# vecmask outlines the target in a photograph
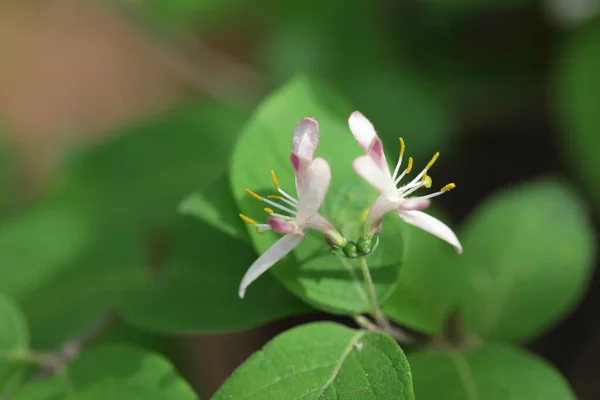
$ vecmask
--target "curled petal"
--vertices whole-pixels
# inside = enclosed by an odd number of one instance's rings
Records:
[[[312,160],[314,152],[319,142],[319,125],[315,118],[305,118],[297,124],[293,133],[292,145],[294,154],[301,158],[304,158],[308,160]]]
[[[431,203],[430,199],[425,199],[417,197],[413,197],[405,199],[400,205],[399,210],[409,211],[412,210],[423,210],[428,208]]]
[[[353,170],[377,190],[391,201],[399,201],[400,199],[397,195],[397,191],[393,180],[387,171],[385,172],[381,170],[381,169],[372,157],[368,155],[364,155],[356,158],[353,162]]]
[[[298,203],[296,221],[301,228],[306,224],[308,220],[316,214],[321,206],[328,190],[331,178],[331,171],[327,162],[322,158],[315,158],[306,169],[300,171],[297,176],[297,183]]]
[[[331,222],[323,216],[318,213],[308,219],[304,226],[311,229],[315,230],[327,235],[335,230],[335,228]]]
[[[279,218],[273,217],[269,217],[267,221],[269,225],[275,232],[283,234],[289,234],[291,233],[303,235],[302,231],[298,227],[295,223],[291,221],[287,221]]]
[[[391,178],[391,176],[385,155],[383,151],[383,146],[381,140],[377,137],[372,143],[367,152],[367,153],[375,162],[383,172]]]
[[[372,234],[378,233],[381,229],[382,219],[384,215],[398,207],[398,203],[390,201],[384,196],[379,196],[377,200],[373,204],[369,210],[365,223],[365,233]]]
[[[310,165],[311,161],[312,160],[302,157],[301,157],[296,154],[292,152],[290,155],[290,160],[295,173],[297,179],[299,173]]]
[[[452,245],[457,250],[458,254],[462,254],[463,249],[458,239],[452,230],[442,222],[435,218],[427,214],[420,211],[408,211],[398,210],[397,215],[406,222],[436,236]]]
[[[350,129],[355,139],[363,149],[366,152],[368,152],[370,146],[375,138],[378,138],[375,130],[373,126],[369,120],[361,113],[358,111],[354,111],[350,116],[348,121]]]
[[[263,253],[250,267],[247,271],[242,280],[239,289],[239,294],[240,298],[244,297],[247,287],[277,262],[287,255],[296,247],[297,247],[304,238],[304,236],[292,234],[289,234],[284,236]]]

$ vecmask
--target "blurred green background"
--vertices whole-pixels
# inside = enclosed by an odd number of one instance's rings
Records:
[[[240,277],[255,255],[243,235],[234,240],[239,222],[229,219],[224,233],[211,227],[210,216],[221,222],[220,209],[235,209],[227,182],[231,152],[251,113],[271,91],[301,74],[321,81],[372,121],[385,142],[395,147],[398,135],[405,137],[410,155],[421,161],[437,150],[443,153],[435,172],[436,183],[457,182],[458,189],[435,203],[455,225],[462,224],[481,201],[514,186],[543,187],[549,178],[560,182],[567,192],[542,189],[533,200],[512,202],[515,222],[540,228],[519,238],[519,255],[571,241],[596,249],[600,195],[600,8],[598,0],[515,0],[326,1],[278,2],[270,0],[58,0],[7,0],[0,8],[0,292],[11,298],[27,320],[28,344],[39,350],[54,350],[104,316],[117,313],[118,321],[101,340],[109,342],[129,342],[164,353],[200,395],[211,395],[241,361],[281,330],[325,315],[304,315],[309,309],[270,277],[256,283],[270,293],[221,310],[217,305],[231,303]],[[526,345],[565,374],[580,399],[600,398],[600,383],[593,375],[600,367],[600,285],[594,271],[586,270],[577,286],[585,292],[563,301],[576,310]],[[502,215],[492,226],[508,224],[485,239],[499,243],[512,234],[511,225]],[[500,337],[531,337],[535,327],[521,329],[506,325]],[[531,217],[537,207],[549,209],[557,224],[546,224]],[[186,216],[186,208],[207,210],[204,223]],[[563,223],[572,212],[584,221],[580,230]],[[218,334],[253,327],[282,316],[283,320],[242,332]],[[0,368],[0,380],[18,379]],[[535,299],[555,295],[550,287]],[[201,194],[182,204],[182,200],[195,191]]]

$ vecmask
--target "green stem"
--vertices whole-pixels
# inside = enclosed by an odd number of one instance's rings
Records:
[[[381,329],[387,332],[390,328],[389,322],[381,310],[377,301],[377,300],[373,283],[368,266],[367,262],[365,257],[360,257],[359,260],[361,268],[366,285],[367,290],[373,314],[374,317]]]

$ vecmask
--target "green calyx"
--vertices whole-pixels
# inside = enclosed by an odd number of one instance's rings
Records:
[[[358,240],[357,245],[357,250],[360,255],[364,256],[368,255],[374,251],[379,244],[379,240],[378,235],[370,238],[366,238],[363,236]]]
[[[342,251],[345,256],[349,258],[354,258],[358,257],[358,252],[356,243],[352,241],[347,241],[345,245],[342,247]]]

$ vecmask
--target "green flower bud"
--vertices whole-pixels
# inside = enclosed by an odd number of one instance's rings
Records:
[[[357,246],[355,242],[351,241],[347,241],[345,245],[342,249],[345,256],[349,258],[356,258],[358,255]]]

